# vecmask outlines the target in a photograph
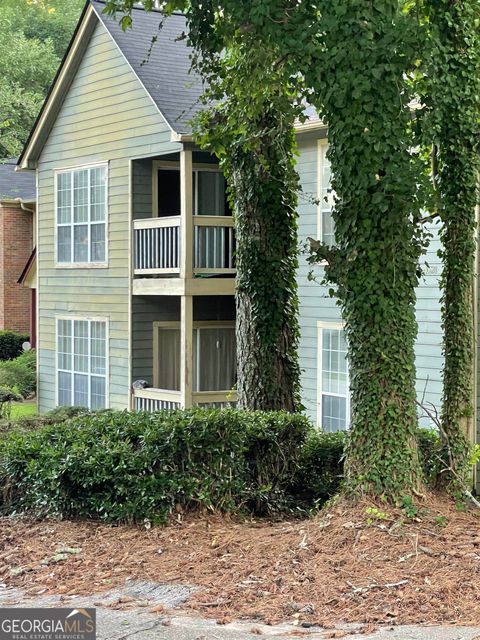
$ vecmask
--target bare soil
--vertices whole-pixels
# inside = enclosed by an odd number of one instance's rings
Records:
[[[115,526],[85,521],[37,521],[8,518],[0,519],[0,580],[8,586],[22,587],[32,594],[49,593],[76,595],[100,593],[133,579],[200,586],[188,601],[187,609],[225,622],[241,618],[254,619],[268,623],[297,620],[299,624],[330,626],[341,621],[368,624],[480,624],[480,516],[478,511],[460,512],[448,498],[430,495],[419,507],[417,517],[409,518],[402,510],[366,502],[356,503],[342,502],[311,519],[278,523],[262,521],[239,522],[228,518],[210,514],[178,515],[178,520],[164,527]]]

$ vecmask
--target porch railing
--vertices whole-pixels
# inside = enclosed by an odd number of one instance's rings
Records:
[[[177,275],[180,271],[180,234],[182,233],[180,216],[165,217],[134,220],[134,275]],[[233,221],[231,216],[193,216],[193,274],[219,274],[228,275],[236,273],[234,260],[235,244]]]
[[[180,216],[172,216],[137,220],[134,221],[134,271],[136,275],[163,274],[175,274],[179,272],[180,258]]]
[[[194,273],[200,273],[231,274],[235,273],[234,255],[235,247],[235,241],[233,225],[233,218],[229,216],[208,216],[200,215],[194,217]]]
[[[137,389],[133,390],[133,409],[147,411],[172,410],[182,408],[182,401],[180,392],[151,388],[145,389]],[[209,392],[194,392],[192,395],[193,406],[198,406],[212,408],[225,408],[229,406],[235,406],[236,402],[236,396],[235,392],[207,391]]]

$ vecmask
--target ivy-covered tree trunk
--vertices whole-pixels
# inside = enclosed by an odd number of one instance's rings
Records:
[[[239,407],[251,409],[297,411],[300,406],[298,349],[298,304],[296,278],[297,260],[297,234],[296,193],[298,180],[292,161],[294,134],[292,126],[278,120],[278,114],[267,112],[256,130],[262,132],[260,156],[241,145],[232,148],[228,163],[233,199],[235,203],[236,259],[236,302],[237,318],[236,325],[238,380],[237,389]]]
[[[474,275],[476,212],[479,163],[478,148],[480,92],[480,39],[478,22],[480,5],[477,0],[429,0],[432,50],[431,54],[430,81],[437,170],[434,175],[437,205],[442,223],[441,237],[443,245],[442,299],[443,347],[444,360],[443,381],[442,433],[451,470],[449,481],[455,485],[464,485],[468,480],[469,445],[474,435],[474,404],[475,400],[474,379],[475,349],[474,326]]]
[[[326,278],[337,286],[347,336],[351,391],[351,433],[346,464],[347,484],[350,490],[393,498],[414,492],[422,485],[416,443],[417,415],[416,407],[414,343],[417,331],[415,316],[415,292],[421,243],[417,235],[418,208],[415,199],[415,177],[410,149],[408,94],[403,76],[409,65],[408,22],[399,12],[397,0],[379,0],[375,3],[353,0],[345,8],[344,3],[326,3],[323,17],[326,26],[325,47],[319,79],[311,82],[317,86],[318,106],[328,123],[329,151],[336,201],[334,212],[336,247],[332,248],[314,242],[315,258],[327,259]]]

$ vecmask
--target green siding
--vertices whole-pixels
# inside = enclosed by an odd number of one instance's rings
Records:
[[[441,341],[442,340],[438,280],[440,272],[440,261],[437,255],[439,244],[437,229],[432,227],[433,236],[428,252],[423,261],[425,273],[417,290],[417,304],[418,338],[416,344],[417,390],[419,401],[425,395],[425,401],[430,402],[439,408],[441,396],[441,370],[442,366]],[[309,282],[307,277],[311,268],[301,257],[299,271],[300,323],[301,332],[300,353],[300,363],[302,370],[302,381],[303,401],[308,414],[316,421],[317,417],[317,321],[336,322],[341,320],[340,309],[328,295],[328,289],[314,282]],[[300,175],[303,193],[299,199],[299,236],[302,243],[308,236],[317,237],[317,206],[310,201],[312,197],[317,198],[317,139],[319,135],[299,135],[299,144],[300,154],[297,167]],[[320,280],[323,269],[319,266],[315,271]],[[420,423],[425,426],[430,424],[428,419],[422,418]]]
[[[98,23],[41,154],[38,170],[38,192],[39,338],[39,407],[42,412],[55,406],[56,389],[55,360],[55,315],[105,316],[109,322],[109,406],[117,408],[127,407],[129,388],[129,323],[130,267],[127,258],[130,242],[129,213],[129,160],[135,157],[160,154],[179,150],[179,145],[170,141],[170,130],[134,74],[102,25]],[[108,161],[108,268],[96,269],[54,268],[55,249],[54,169]]]

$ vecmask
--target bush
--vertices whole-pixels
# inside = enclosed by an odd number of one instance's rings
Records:
[[[31,511],[45,515],[96,517],[111,521],[120,520],[163,519],[176,508],[188,509],[199,507],[235,512],[250,509],[264,513],[275,505],[277,499],[282,506],[288,499],[288,492],[304,442],[311,427],[305,417],[278,412],[266,413],[235,410],[193,410],[151,413],[107,412],[85,415],[31,432],[10,434],[0,445],[0,478],[7,512]]]
[[[33,350],[25,353],[14,359],[0,362],[0,386],[9,387],[19,394],[24,398],[26,398],[34,394],[36,390],[36,355]]]
[[[9,513],[32,511],[38,515],[95,517],[110,521],[164,520],[172,511],[205,508],[237,513],[246,512],[263,515],[277,512],[303,513],[320,505],[338,492],[343,478],[343,457],[348,434],[342,432],[330,434],[316,431],[303,416],[277,412],[250,412],[232,409],[222,410],[197,409],[155,413],[106,411],[93,413],[77,408],[60,408],[30,424],[44,424],[32,432],[21,423],[18,431],[8,434],[0,444],[0,484],[4,497],[3,510]],[[438,467],[436,462],[440,444],[435,431],[419,430],[419,451],[426,477],[432,479]]]
[[[337,493],[340,489],[344,474],[344,463],[345,450],[348,440],[348,432],[329,433],[314,431],[310,433],[302,452],[299,467],[294,480],[293,491],[307,506],[324,502]],[[425,480],[429,483],[435,482],[437,475],[441,468],[440,455],[442,447],[440,437],[435,430],[423,428],[418,430],[418,443],[419,457]]]
[[[10,360],[15,358],[22,354],[23,350],[21,345],[29,340],[28,334],[23,334],[11,331],[0,331],[0,360]]]

